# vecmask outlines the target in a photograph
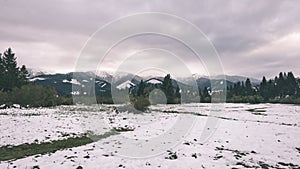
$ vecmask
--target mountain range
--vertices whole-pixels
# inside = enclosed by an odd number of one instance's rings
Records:
[[[67,96],[84,94],[91,94],[94,89],[97,96],[111,96],[111,90],[127,90],[131,87],[138,85],[142,79],[145,83],[154,84],[163,84],[163,77],[143,77],[124,72],[112,75],[106,72],[72,72],[63,74],[61,73],[52,74],[44,73],[41,71],[37,72],[29,71],[29,82],[33,84],[47,86],[51,87],[56,89],[59,95]],[[186,86],[193,86],[197,85],[198,89],[203,89],[206,87],[210,87],[212,83],[215,86],[222,85],[224,82],[223,76],[213,76],[209,78],[208,76],[202,76],[194,75],[191,77],[181,78],[173,81],[173,85]],[[247,77],[239,76],[233,76],[225,75],[226,79],[226,85],[231,86],[235,83],[239,81],[245,81]],[[259,84],[259,80],[250,77],[250,79],[253,85]]]

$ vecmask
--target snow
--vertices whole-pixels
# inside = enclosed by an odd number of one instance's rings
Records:
[[[151,79],[147,81],[147,83],[156,84],[161,84],[163,83],[159,80],[155,79]]]
[[[111,74],[105,71],[94,71],[95,74],[100,77],[104,78],[108,78],[112,76]]]
[[[135,85],[135,84],[128,80],[124,82],[117,86],[116,88],[120,90],[123,89],[125,89],[130,88],[130,87]]]
[[[80,91],[73,91],[72,90],[71,95],[80,95]]]
[[[29,82],[38,81],[46,80],[46,78],[36,77],[28,80],[31,81]]]
[[[70,81],[66,79],[65,79],[61,82],[66,83],[70,83],[78,85],[82,85],[81,84],[77,79],[71,79],[71,81]]]
[[[91,106],[62,106],[51,108],[27,109],[8,109],[0,110],[0,140],[1,146],[9,144],[16,145],[24,143],[40,142],[63,139],[63,133],[67,133],[71,136],[81,134],[88,130],[93,131],[98,134],[104,133],[111,128],[126,127],[134,129],[133,131],[121,132],[121,134],[112,136],[90,144],[70,149],[61,150],[54,153],[34,156],[7,162],[0,162],[0,168],[31,168],[36,165],[42,168],[75,168],[79,166],[86,168],[173,168],[177,169],[188,168],[243,168],[243,164],[259,169],[263,163],[280,168],[290,168],[277,163],[279,162],[290,163],[300,166],[300,152],[295,148],[300,146],[300,106],[273,104],[225,104],[223,110],[220,105],[214,109],[216,105],[201,103],[192,104],[172,105],[155,105],[150,107],[152,113],[137,114],[115,111],[111,105]],[[142,142],[153,140],[164,134],[172,132],[177,121],[186,117],[191,117],[195,122],[192,129],[186,131],[186,135],[179,140],[174,140],[174,146],[168,149],[170,153],[163,146],[154,150],[155,154],[148,158],[131,158],[123,155],[135,153],[140,148],[145,150],[149,147],[143,147]],[[201,134],[204,130],[205,123],[208,118],[218,119],[214,134],[206,141],[201,141]],[[129,152],[122,152],[127,143],[120,139],[142,140],[137,146]],[[172,153],[177,153],[178,159],[165,159]],[[162,111],[172,112],[167,113]]]
[[[105,87],[106,85],[106,83],[103,83],[101,86],[101,88]]]

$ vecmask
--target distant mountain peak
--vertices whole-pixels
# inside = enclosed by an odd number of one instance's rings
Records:
[[[31,68],[27,68],[28,73],[29,77],[30,78],[41,75],[48,74],[55,74],[55,72],[51,71],[41,70],[43,69]]]

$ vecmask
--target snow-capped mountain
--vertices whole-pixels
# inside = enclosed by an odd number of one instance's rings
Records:
[[[111,83],[111,82],[113,78],[112,74],[105,71],[93,71],[93,72],[96,76],[98,78],[106,81]]]
[[[143,79],[145,83],[157,86],[162,85],[164,77],[158,77],[144,78],[139,76],[124,72],[119,72],[113,75],[109,73],[105,72],[94,72],[90,71],[88,72],[74,72],[63,74],[45,74],[41,72],[37,72],[30,77],[29,80],[30,83],[39,85],[48,86],[56,89],[59,95],[81,95],[79,94],[87,95],[92,93],[94,87],[97,96],[110,96],[113,89],[125,91],[132,87],[137,86]],[[202,89],[205,87],[211,87],[211,85],[219,87],[224,87],[222,84],[226,82],[226,86],[232,86],[235,82],[240,81],[246,80],[246,77],[240,76],[230,76],[226,75],[226,81],[220,77],[223,76],[214,76],[210,79],[206,76],[200,77],[204,75],[193,75],[193,77],[189,77],[177,79],[172,81],[174,86],[187,87],[196,87]],[[259,84],[259,81],[257,79],[251,78],[252,84]]]
[[[219,75],[209,76],[201,74],[194,74],[190,77],[188,77],[180,78],[180,81],[185,82],[183,83],[189,84],[200,79],[220,80],[224,80],[224,78],[228,81],[234,83],[245,81],[246,81],[247,78],[249,78],[252,84],[255,85],[259,84],[261,82],[258,79],[244,76],[230,75]]]
[[[111,84],[108,82],[104,80],[100,79],[96,77],[92,74],[88,72],[75,72],[77,73],[57,74],[44,74],[33,77],[28,80],[33,84],[46,86],[51,87],[56,89],[59,95],[65,95],[67,96],[76,94],[77,95],[81,95],[79,94],[86,95],[91,94],[93,87],[95,90],[95,94],[98,95],[109,96],[111,91]]]
[[[54,72],[48,71],[43,70],[34,68],[27,68],[28,73],[29,77],[30,78],[41,75],[48,74],[54,74]]]
[[[260,82],[261,81],[255,78],[247,77],[243,76],[231,75],[225,75],[226,80],[230,81],[234,83],[245,81],[246,81],[247,78],[249,78],[252,84],[259,84]],[[224,75],[215,75],[217,76],[212,76],[212,79],[223,79]]]
[[[118,72],[113,75],[113,79],[111,83],[112,83],[113,86],[118,86],[122,84],[127,81],[129,81],[134,85],[140,84],[139,83],[140,81],[144,79],[145,78],[139,77],[141,76],[131,74],[131,73],[122,72]]]

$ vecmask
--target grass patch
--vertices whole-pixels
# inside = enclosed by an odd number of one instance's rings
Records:
[[[243,157],[244,156],[246,156],[251,153],[255,154],[257,152],[253,151],[249,152],[236,150],[229,149],[222,147],[216,147],[215,151],[216,150],[221,151],[229,151],[233,153],[233,155],[237,160]]]
[[[254,109],[246,109],[246,111],[253,112],[266,112],[266,110],[257,108],[252,108]]]
[[[258,161],[258,165],[263,169],[275,168],[275,167],[268,164],[262,161]]]
[[[113,135],[119,134],[117,131],[113,130],[107,132],[102,135],[98,135],[86,134],[82,136],[79,137],[67,138],[63,140],[58,140],[50,142],[46,142],[38,144],[39,143],[33,143],[29,144],[27,143],[15,146],[11,146],[11,145],[0,147],[0,161],[15,160],[26,157],[39,154],[53,153],[59,150],[76,147],[88,144],[110,136]]]
[[[121,132],[134,131],[134,128],[126,127],[127,126],[123,127],[116,127],[112,129],[116,130],[114,131]]]
[[[162,110],[164,111],[159,111],[161,112],[169,114],[187,114],[199,116],[207,116],[209,115],[203,114],[192,112],[180,112],[173,110]],[[154,111],[158,111],[160,110],[154,109]]]
[[[299,169],[300,167],[300,166],[296,165],[297,164],[289,163],[279,162],[276,164],[283,166],[288,167],[292,169]]]
[[[239,165],[244,167],[245,168],[256,168],[253,166],[251,166],[243,162],[237,162],[236,165]]]
[[[39,144],[35,143],[27,144],[23,144],[15,146],[6,146],[0,147],[0,161],[13,160],[14,160],[34,155],[39,154],[44,154],[54,152],[58,150],[63,149],[75,147],[91,143],[93,142],[93,140],[85,136],[81,136],[83,137],[68,138],[63,140],[59,140],[50,142],[47,142]]]
[[[267,116],[267,114],[258,112],[254,112],[251,114],[256,115]]]

